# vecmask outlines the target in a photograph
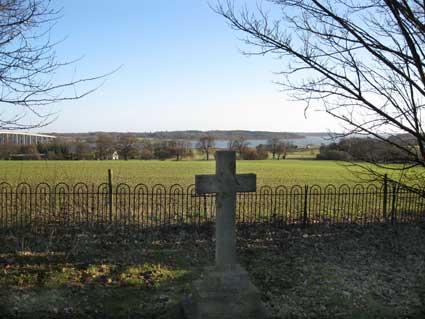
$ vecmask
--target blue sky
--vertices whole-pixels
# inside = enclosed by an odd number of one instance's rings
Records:
[[[303,106],[290,101],[273,82],[280,79],[275,73],[285,64],[270,57],[246,57],[240,53],[244,46],[239,39],[242,35],[237,33],[228,26],[224,19],[213,12],[205,0],[159,0],[155,1],[139,0],[114,1],[108,0],[75,0],[55,3],[63,8],[61,17],[52,32],[53,39],[65,39],[55,50],[60,61],[84,57],[70,68],[64,69],[56,75],[59,81],[103,74],[122,66],[96,92],[81,100],[60,103],[49,108],[59,117],[53,124],[35,131],[52,132],[131,131],[235,129],[289,131],[322,131],[338,129],[338,125],[326,114],[310,111],[305,120]]]

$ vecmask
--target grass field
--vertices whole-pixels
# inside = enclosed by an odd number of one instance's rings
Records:
[[[169,186],[176,183],[187,185],[194,183],[194,175],[199,174],[211,174],[215,171],[215,161],[163,161],[151,160],[147,161],[137,160],[130,161],[0,161],[0,181],[5,181],[14,184],[21,182],[36,184],[41,182],[54,183],[62,182],[71,183],[81,182],[98,184],[107,181],[107,170],[112,168],[114,183],[127,183],[133,185],[140,183],[151,185],[159,183]],[[330,184],[352,184],[358,182],[358,178],[350,172],[344,164],[332,161],[300,160],[289,159],[285,160],[237,161],[237,173],[253,173],[257,174],[258,185],[269,185],[274,186],[278,185],[313,184],[323,185]]]

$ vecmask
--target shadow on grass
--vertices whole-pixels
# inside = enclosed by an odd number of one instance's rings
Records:
[[[145,236],[131,236],[127,234],[55,234],[47,236],[37,236],[9,234],[0,236],[0,318],[126,318],[130,317],[147,318],[181,318],[180,303],[182,295],[190,292],[190,283],[199,276],[203,267],[212,263],[210,245],[206,237],[210,232],[189,234],[186,230],[174,230],[168,234],[164,233],[161,240],[151,239]]]
[[[425,318],[425,280],[420,279],[425,271],[425,229],[423,225],[399,225],[395,227],[387,225],[373,225],[367,226],[343,225],[328,227],[319,226],[306,228],[275,228],[269,231],[258,226],[255,231],[241,230],[247,235],[240,238],[239,251],[241,262],[247,268],[255,283],[263,293],[263,298],[273,318]]]
[[[43,236],[5,234],[0,237],[0,318],[181,318],[179,303],[183,294],[190,293],[190,283],[200,276],[204,266],[212,264],[214,253],[213,228],[209,226],[202,229],[175,228],[159,230],[155,233],[140,236],[135,233],[54,233]],[[368,227],[351,226],[311,227],[304,229],[279,225],[272,227],[259,224],[238,228],[238,254],[240,262],[248,271],[254,283],[261,291],[263,300],[271,318],[425,318],[425,281],[423,277],[425,262],[425,229],[419,225],[402,225],[395,227],[372,225]]]

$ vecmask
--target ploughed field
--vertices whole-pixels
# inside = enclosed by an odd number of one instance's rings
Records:
[[[215,170],[215,161],[191,161],[187,160],[181,161],[136,160],[124,161],[0,161],[0,182],[7,182],[13,185],[23,182],[33,185],[43,182],[54,184],[61,182],[72,184],[83,182],[89,184],[99,184],[107,181],[107,169],[113,169],[113,184],[126,183],[133,186],[140,183],[150,186],[157,184],[162,184],[168,187],[174,184],[180,184],[186,186],[194,183],[194,175],[199,174],[213,174]],[[257,186],[267,185],[272,186],[284,185],[288,186],[295,185],[311,185],[315,184],[323,186],[329,184],[339,185],[344,184],[350,185],[362,182],[358,174],[353,174],[358,168],[349,168],[343,162],[307,160],[297,160],[289,159],[283,160],[237,161],[237,173],[257,173]]]

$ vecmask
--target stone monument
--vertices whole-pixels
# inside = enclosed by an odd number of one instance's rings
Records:
[[[237,264],[236,255],[236,231],[235,226],[236,192],[256,192],[256,174],[236,174],[236,164],[235,151],[216,151],[216,175],[196,175],[195,180],[195,190],[197,194],[216,193],[216,237],[215,266],[207,267],[202,278],[192,284],[192,294],[183,301],[183,307],[186,317],[192,319],[251,319],[264,318],[264,313],[258,289],[250,282],[247,271]]]

